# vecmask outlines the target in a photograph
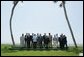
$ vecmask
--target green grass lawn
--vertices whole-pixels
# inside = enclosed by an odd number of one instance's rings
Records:
[[[65,51],[67,50],[10,50],[8,49],[12,46],[10,45],[6,45],[2,44],[1,47],[1,56],[78,56],[80,52],[83,52],[83,47],[79,47],[78,49],[71,47],[70,46],[69,50]]]

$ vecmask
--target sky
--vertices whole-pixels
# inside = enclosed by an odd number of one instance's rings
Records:
[[[43,35],[45,33],[47,33],[47,36],[49,32],[50,33],[53,35],[57,33],[58,33],[58,35],[59,37],[61,33],[65,34],[67,37],[68,44],[74,44],[69,28],[67,22],[65,18],[63,7],[59,7],[59,4],[62,2],[60,1],[57,3],[52,2],[54,1],[23,1],[23,3],[20,1],[16,7],[14,11],[14,13],[12,21],[12,27],[14,39],[15,43],[18,44],[20,43],[20,37],[22,34],[22,33],[26,34],[27,33],[36,33],[34,34],[39,33],[41,33]],[[79,44],[83,44],[83,1],[66,1],[66,4],[65,4],[68,17],[69,21],[70,21],[71,27],[73,31],[75,39],[78,45]],[[9,23],[11,12],[13,6],[13,2],[11,1],[1,1],[1,44],[12,44],[10,33]]]

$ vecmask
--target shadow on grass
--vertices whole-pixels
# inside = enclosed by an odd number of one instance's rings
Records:
[[[26,48],[16,47],[12,47],[14,48],[9,48],[9,50],[13,50],[24,51],[24,50],[29,51],[49,51],[53,50],[56,51],[61,49],[57,49],[49,48]]]
[[[9,53],[21,51],[27,50],[25,51],[52,51],[50,50],[56,51],[61,50],[62,51],[73,52],[77,54],[81,52],[83,52],[83,48],[79,48],[69,47],[68,49],[64,49],[56,48],[58,49],[54,48],[47,48],[49,49],[45,48],[40,48],[42,49],[38,48],[34,49],[35,48],[25,48],[17,47],[9,46],[11,47],[7,46],[3,46],[5,47],[1,48],[1,53]]]
[[[8,53],[17,52],[17,50],[10,50],[10,48],[6,46],[5,47],[1,49],[1,53]]]
[[[77,54],[82,53],[83,53],[83,48],[77,47],[79,48],[72,47],[74,48],[71,47],[67,50],[65,51],[69,52],[73,52]]]

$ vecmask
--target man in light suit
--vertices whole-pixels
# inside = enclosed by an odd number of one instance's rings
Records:
[[[20,38],[20,45],[22,48],[25,47],[25,37],[23,33],[22,36]]]

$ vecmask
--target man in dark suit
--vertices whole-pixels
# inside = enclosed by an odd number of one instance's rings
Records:
[[[63,49],[63,34],[61,34],[59,38],[59,41],[60,49]]]
[[[63,47],[65,47],[67,49],[68,48],[67,43],[67,38],[64,34],[63,36]]]
[[[49,43],[48,45],[51,49],[52,47],[52,35],[49,33],[48,39],[49,37]]]
[[[44,46],[46,48],[48,48],[49,38],[46,34],[45,32],[43,36]]]
[[[27,47],[27,39],[26,41],[27,37],[27,33],[26,32],[25,39],[25,47]]]
[[[27,47],[28,48],[30,48],[30,44],[31,38],[29,33],[27,33],[26,36],[25,41],[26,39]]]
[[[40,33],[40,48],[44,47],[42,45],[43,38]]]

